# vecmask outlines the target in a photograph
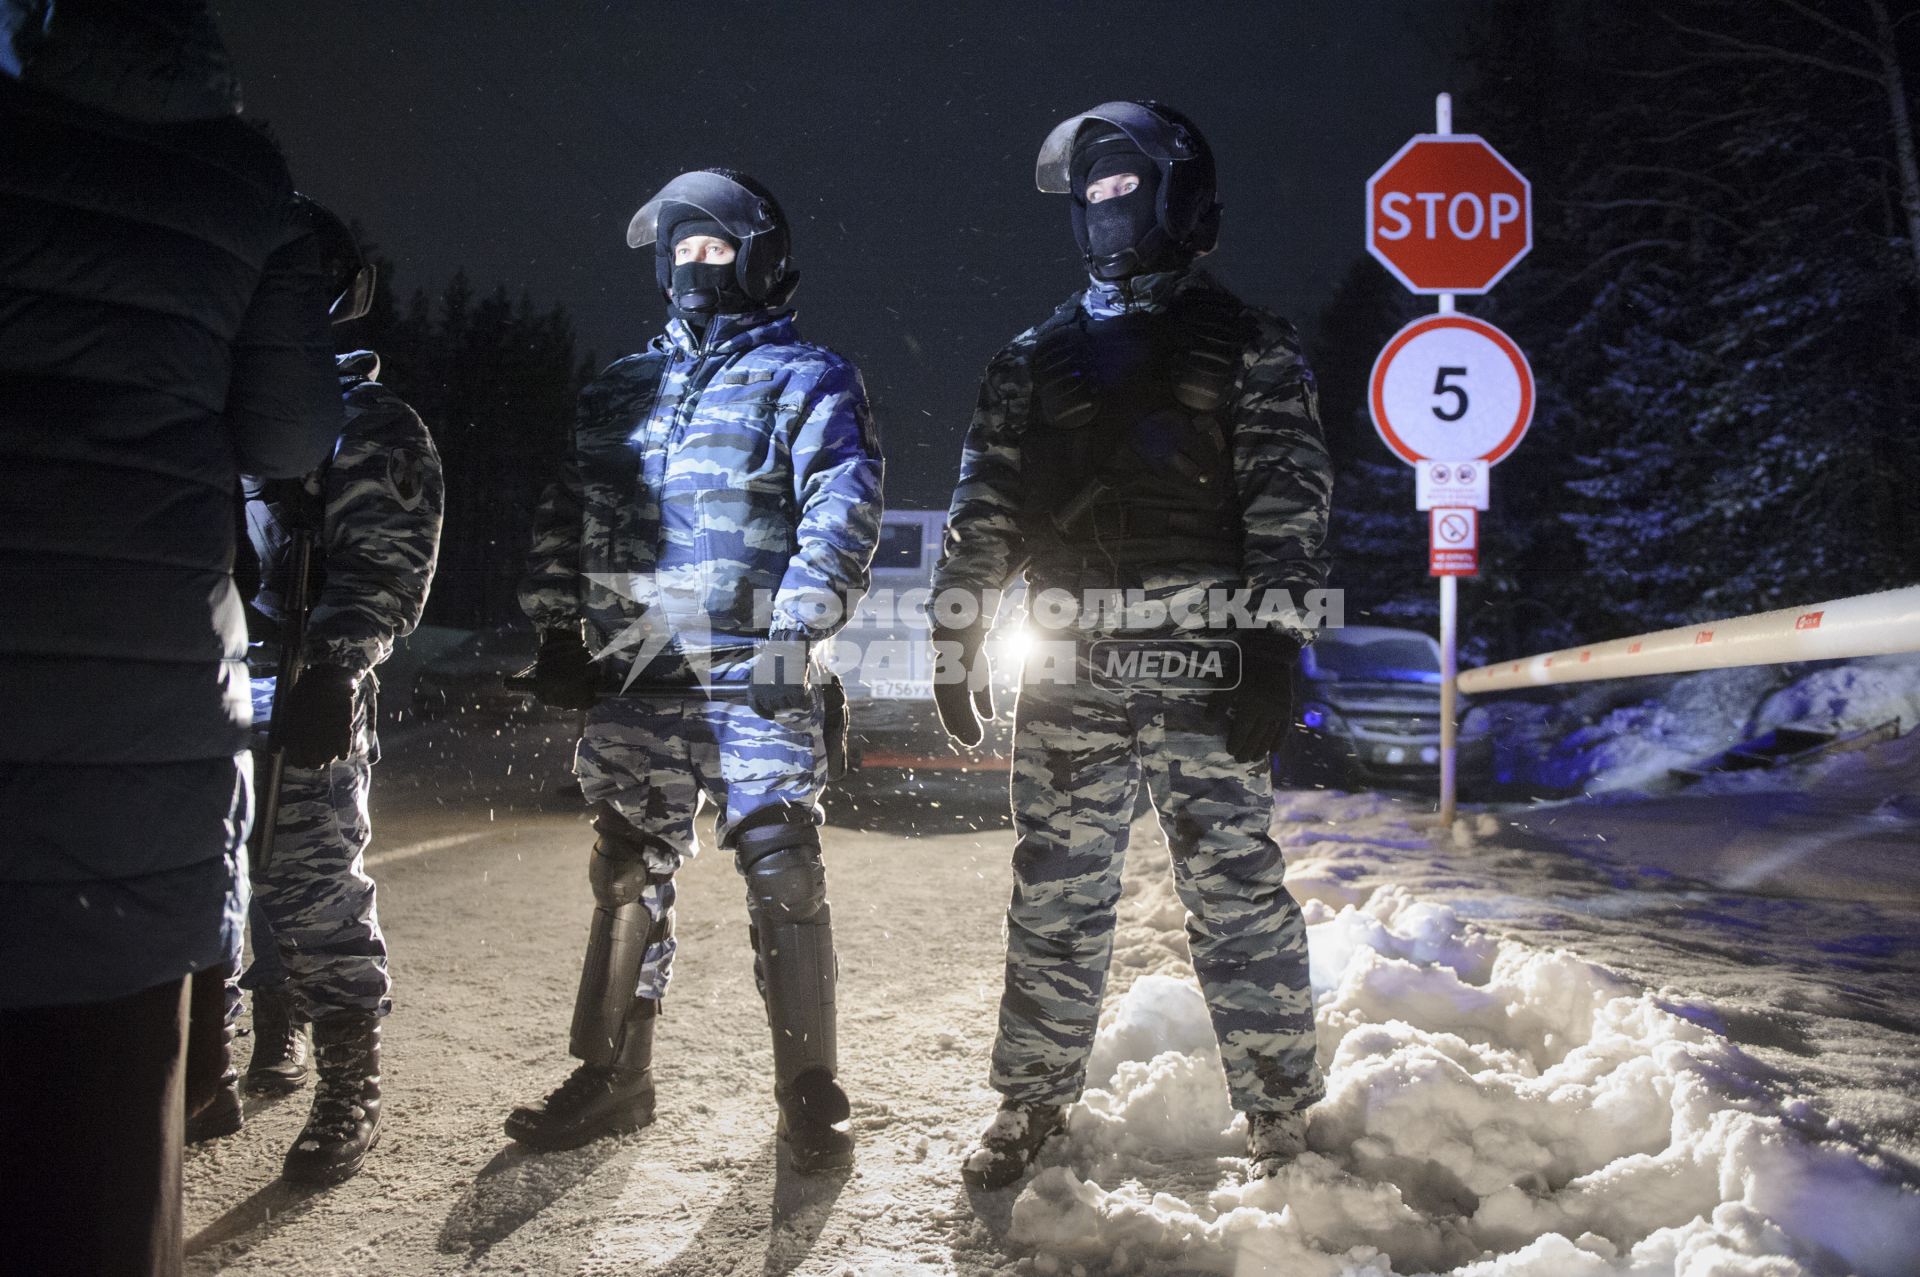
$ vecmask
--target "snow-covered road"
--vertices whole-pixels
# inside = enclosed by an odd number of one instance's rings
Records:
[[[1066,1140],[1022,1188],[974,1198],[958,1184],[958,1156],[997,1101],[984,1082],[999,976],[1008,846],[1000,780],[954,773],[866,778],[830,795],[829,865],[842,953],[843,1055],[860,1143],[860,1166],[845,1182],[797,1180],[776,1164],[765,1030],[752,984],[741,889],[728,857],[704,853],[683,875],[676,988],[658,1040],[662,1119],[647,1131],[561,1155],[524,1155],[499,1132],[505,1110],[565,1075],[565,1030],[590,901],[582,869],[591,835],[570,801],[547,795],[566,752],[563,726],[490,739],[439,726],[392,741],[378,783],[376,867],[394,958],[397,1009],[388,1026],[385,1139],[359,1178],[329,1192],[293,1191],[273,1179],[305,1097],[251,1111],[245,1132],[188,1156],[188,1229],[195,1273],[1068,1274],[1465,1274],[1510,1277],[1916,1272],[1920,1205],[1903,1160],[1875,1157],[1876,1143],[1914,1153],[1913,1049],[1920,953],[1911,913],[1841,901],[1799,901],[1616,876],[1607,866],[1521,839],[1490,815],[1434,835],[1407,805],[1365,795],[1287,794],[1277,811],[1296,893],[1307,903],[1329,1100],[1316,1112],[1310,1154],[1277,1181],[1240,1186],[1242,1131],[1228,1108],[1157,831],[1138,825],[1094,1081]]]

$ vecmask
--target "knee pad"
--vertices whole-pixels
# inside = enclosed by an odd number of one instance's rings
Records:
[[[604,805],[593,823],[600,836],[595,845],[590,866],[590,882],[596,902],[603,907],[618,908],[639,902],[647,885],[662,879],[651,870],[647,858],[649,840],[624,819]]]
[[[819,834],[808,810],[778,805],[753,813],[731,832],[738,866],[747,879],[751,907],[772,921],[789,921],[813,917],[825,902],[825,872],[820,853]]]
[[[826,903],[826,876],[818,845],[810,848],[794,847],[778,850],[753,863],[747,873],[750,898],[755,911],[770,922],[809,920],[818,915]]]

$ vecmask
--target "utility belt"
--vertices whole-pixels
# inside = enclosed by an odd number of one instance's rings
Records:
[[[816,683],[822,698],[822,722],[828,781],[840,781],[849,772],[850,705],[842,680],[836,674],[829,674]],[[721,682],[703,683],[676,680],[638,682],[608,693],[615,696],[654,701],[746,701],[750,684],[743,682]],[[508,687],[523,686],[530,689],[533,681],[525,676],[512,676],[506,680]]]

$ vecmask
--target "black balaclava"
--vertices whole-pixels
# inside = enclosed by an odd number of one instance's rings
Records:
[[[1089,167],[1085,185],[1127,172],[1138,177],[1139,185],[1131,192],[1086,205],[1087,251],[1104,279],[1110,269],[1122,274],[1134,274],[1150,265],[1140,260],[1127,261],[1130,251],[1139,249],[1157,226],[1158,167],[1140,152],[1113,151],[1099,157]],[[1123,265],[1133,269],[1118,270]]]
[[[671,265],[671,302],[675,311],[688,320],[705,321],[716,315],[745,313],[755,306],[739,284],[735,262],[719,264],[696,261]],[[741,243],[720,224],[692,205],[674,205],[662,211],[661,222],[668,230],[656,240],[660,251],[666,254],[670,263],[676,244],[690,236],[705,235],[724,240],[738,251]]]

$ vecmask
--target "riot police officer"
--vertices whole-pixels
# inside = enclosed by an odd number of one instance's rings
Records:
[[[310,1024],[317,1084],[308,1122],[286,1154],[282,1173],[289,1181],[326,1184],[355,1175],[376,1139],[380,1112],[380,1022],[392,1006],[386,942],[378,920],[375,884],[365,870],[372,770],[379,757],[375,670],[420,620],[435,572],[444,504],[444,480],[435,444],[418,414],[378,379],[379,355],[361,350],[335,357],[345,422],[328,460],[301,480],[243,479],[247,540],[258,575],[250,603],[255,724],[269,723],[285,757],[270,852],[254,863],[250,935],[255,959],[239,983],[252,992],[254,1046],[245,1081],[249,1090],[285,1094],[301,1087],[309,1075],[305,1037]],[[326,207],[303,199],[338,299],[329,315],[336,326],[363,317],[373,301],[374,273],[347,226]],[[293,632],[295,545],[304,537],[312,542],[300,676],[276,706],[279,649]],[[240,1125],[239,1097],[229,1088],[225,1103],[196,1116],[189,1138],[221,1134]],[[262,733],[255,741],[257,758],[268,743]]]
[[[522,605],[544,634],[531,679],[546,703],[589,708],[575,766],[598,833],[589,870],[596,903],[569,1041],[580,1066],[544,1100],[515,1109],[505,1127],[518,1142],[553,1150],[646,1125],[654,1116],[653,1036],[674,953],[675,872],[695,850],[693,819],[702,792],[717,808],[717,839],[745,877],[757,973],[771,1031],[780,1134],[800,1172],[844,1168],[852,1158],[848,1100],[837,1079],[835,962],[816,805],[827,765],[822,650],[864,588],[880,521],[881,455],[859,372],[838,354],[800,340],[789,301],[797,284],[786,217],[771,193],[748,175],[714,168],[676,177],[631,219],[628,246],[653,251],[655,280],[670,306],[666,330],[642,352],[615,362],[582,391],[570,449],[539,510]]]
[[[969,1185],[994,1189],[1019,1179],[1082,1089],[1112,945],[1122,860],[1139,785],[1146,784],[1168,838],[1195,968],[1213,1016],[1234,1107],[1249,1115],[1251,1175],[1269,1174],[1303,1147],[1304,1111],[1320,1094],[1304,926],[1273,837],[1269,757],[1292,719],[1292,660],[1310,633],[1298,605],[1323,580],[1331,469],[1317,417],[1314,385],[1291,324],[1241,302],[1193,263],[1214,248],[1220,225],[1213,154],[1192,121],[1162,104],[1116,100],[1065,120],[1048,136],[1037,163],[1040,190],[1069,196],[1070,223],[1091,279],[1085,289],[990,360],[966,443],[934,591],[996,592],[1023,570],[1033,596],[1060,590],[1068,601],[1069,677],[1024,677],[1015,723],[1012,797],[1017,836],[1005,982],[991,1080],[1005,1102],[962,1171]],[[978,665],[985,621],[941,624],[934,632],[944,661],[935,692],[943,723],[958,741],[976,743],[991,708]],[[1097,665],[1098,639],[1230,647],[1238,668],[1192,685],[1115,674]],[[1079,606],[1096,598],[1129,600],[1126,609]]]

